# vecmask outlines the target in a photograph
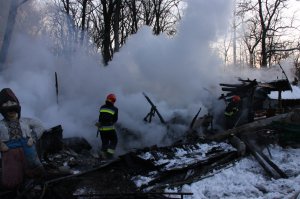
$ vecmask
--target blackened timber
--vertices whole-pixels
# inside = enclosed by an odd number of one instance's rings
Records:
[[[232,151],[228,152],[221,151],[221,152],[213,154],[208,155],[207,159],[197,161],[196,163],[182,167],[175,168],[163,170],[161,169],[158,176],[146,184],[141,186],[140,189],[142,190],[148,187],[153,186],[161,186],[161,184],[173,184],[172,179],[176,177],[176,182],[174,183],[177,183],[190,180],[190,182],[193,182],[193,179],[197,177],[202,176],[206,173],[213,170],[215,168],[233,161],[233,160],[237,158],[237,153],[236,151]],[[190,171],[192,171],[193,175],[189,176],[186,174]]]
[[[151,106],[151,110],[150,111],[144,119],[146,121],[151,122],[152,117],[156,114],[155,113],[157,114],[161,122],[161,123],[166,124],[165,120],[163,118],[159,112],[154,104],[147,95],[143,92],[143,94],[144,96]]]
[[[260,151],[258,151],[258,155],[259,153],[263,159],[279,174],[281,178],[288,178],[288,177],[275,163],[268,158],[265,154]]]
[[[47,155],[59,152],[63,147],[63,141],[62,143],[63,137],[63,130],[61,125],[58,125],[44,131],[41,137],[38,141],[36,147],[37,145],[37,150],[40,157],[45,159],[46,160],[48,159]]]
[[[238,78],[238,80],[244,83],[245,82],[250,83],[248,82],[252,83],[256,83],[256,79],[252,80],[251,80],[248,78],[247,80],[240,78]]]
[[[256,130],[261,129],[268,125],[269,125],[274,121],[281,121],[287,118],[290,114],[291,113],[284,113],[286,114],[282,114],[268,118],[255,121],[251,123],[248,123],[232,129],[226,130],[228,131],[218,133],[213,135],[207,135],[207,137],[206,138],[210,140],[221,140],[226,138],[231,135],[237,135],[241,133],[251,132],[255,132]]]
[[[290,84],[288,80],[286,79],[279,79],[281,80],[271,81],[273,82],[269,82],[267,83],[273,87],[268,90],[270,91],[285,91],[289,90],[292,91],[291,85]]]
[[[201,180],[212,176],[224,170],[233,166],[236,161],[239,161],[240,158],[236,157],[238,156],[236,152],[231,152],[222,157],[218,158],[215,162],[208,162],[207,164],[199,165],[199,167],[195,167],[194,169],[190,169],[186,172],[185,177],[183,180],[178,180],[174,182],[163,183],[161,184],[155,185],[155,188],[165,188],[163,189],[170,187],[181,186],[185,184],[190,184]],[[192,171],[192,176],[188,176],[188,171]]]
[[[285,76],[286,77],[286,81],[288,85],[287,88],[288,86],[288,90],[292,91],[292,87],[288,78],[285,72],[280,63],[278,63],[280,68],[281,68],[282,72]]]
[[[240,79],[238,80],[243,82],[240,84],[227,84],[221,83],[220,86],[222,87],[222,91],[226,91],[238,93],[236,92],[246,92],[256,87],[257,85],[257,84],[256,80],[250,81],[252,80],[244,80]]]
[[[64,146],[69,148],[73,150],[77,153],[81,153],[83,150],[87,150],[88,151],[92,149],[92,147],[87,140],[83,137],[72,137],[70,138],[64,138],[63,140]]]
[[[87,194],[73,195],[77,198],[95,198],[93,197],[102,198],[106,198],[104,199],[111,198],[115,198],[113,199],[122,198],[122,199],[129,198],[134,198],[153,199],[151,198],[160,199],[158,198],[167,199],[171,197],[167,197],[173,195],[175,196],[179,196],[182,198],[186,195],[193,195],[193,193],[185,192],[180,192],[176,193],[172,192],[137,192],[133,193],[122,193],[114,194],[116,193],[106,194],[101,194],[95,193]],[[166,196],[167,195],[169,196]]]
[[[278,176],[282,178],[287,178],[287,175],[273,162],[261,151],[257,149],[253,143],[247,139],[245,139],[243,140],[247,147],[247,148],[256,159],[258,162],[271,177],[278,178]]]
[[[220,83],[219,85],[223,87],[238,87],[242,85],[240,84],[230,84]]]
[[[55,85],[56,91],[56,95],[57,105],[58,103],[58,94],[59,96],[58,83],[57,72],[55,72]]]
[[[274,89],[276,88],[271,84],[269,83],[258,83],[258,86],[263,88]]]
[[[73,181],[76,179],[78,179],[81,177],[94,172],[99,171],[107,167],[120,161],[121,160],[117,158],[99,165],[98,167],[92,169],[76,174],[66,176],[46,181],[44,184],[40,198],[41,199],[56,198],[58,197],[56,192],[58,192],[54,190],[58,190],[57,185],[62,182]],[[54,194],[56,196],[54,197],[49,197]],[[67,198],[65,197],[60,197],[61,198]],[[69,195],[69,192],[68,193]]]
[[[223,86],[222,91],[238,92],[236,91],[240,90],[236,87],[232,88],[231,87],[229,88],[226,87],[225,89]]]
[[[190,125],[190,129],[192,129],[196,120],[198,116],[201,111],[201,106],[199,110],[197,113],[194,117]]]

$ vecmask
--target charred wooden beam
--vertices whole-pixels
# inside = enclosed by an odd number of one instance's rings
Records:
[[[58,125],[46,130],[38,141],[36,147],[37,145],[37,150],[40,157],[44,159],[47,159],[48,154],[51,154],[59,152],[63,147],[63,141],[62,143],[63,135],[63,130],[61,125]]]
[[[212,135],[207,135],[207,137],[206,138],[210,140],[221,140],[226,138],[231,135],[237,135],[241,133],[250,132],[254,132],[265,127],[265,126],[269,125],[274,121],[281,121],[288,118],[290,114],[291,113],[286,113],[284,114],[283,114],[268,118],[259,120],[254,122],[245,124],[235,128],[227,130],[227,131]]]
[[[238,87],[230,88],[232,87],[227,88],[229,87],[224,87],[220,90],[225,91],[234,92],[238,92],[239,91]]]
[[[222,87],[238,87],[242,85],[243,84],[230,84],[220,83],[219,85]]]
[[[184,179],[179,179],[173,182],[163,183],[159,184],[155,186],[155,189],[163,188],[163,189],[172,187],[176,187],[181,186],[185,184],[190,184],[201,180],[212,176],[230,167],[234,166],[234,162],[238,161],[239,159],[236,153],[230,153],[225,156],[218,159],[217,161],[210,164],[201,165],[199,168],[195,168],[200,171],[199,172],[195,172],[195,170],[191,169],[186,172]]]
[[[110,193],[104,194],[98,193],[82,194],[74,195],[76,199],[77,198],[93,198],[95,197],[100,199],[103,198],[107,199],[108,198],[115,199],[119,198],[121,199],[132,198],[155,199],[167,199],[171,197],[172,198],[174,198],[170,196],[181,196],[179,197],[183,198],[183,196],[193,195],[193,193],[185,192],[177,192],[179,193],[171,192],[137,192],[133,193]]]
[[[64,146],[73,150],[77,153],[79,153],[84,150],[86,150],[88,151],[92,149],[92,147],[85,138],[81,137],[73,137],[69,138],[64,138],[63,140]]]
[[[153,116],[154,118],[155,113],[157,114],[161,122],[161,123],[166,124],[165,120],[163,118],[152,101],[150,99],[144,92],[143,94],[144,96],[151,106],[151,110],[150,111],[146,116],[144,119],[144,121],[146,121],[150,123],[152,119]]]
[[[193,118],[191,124],[190,125],[190,129],[193,129],[194,124],[198,116],[201,111],[201,106],[200,108],[196,114]]]
[[[180,167],[171,169],[163,170],[160,171],[158,176],[149,182],[148,181],[147,185],[143,185],[139,188],[142,190],[148,187],[157,185],[161,184],[165,184],[165,185],[170,183],[170,179],[172,179],[176,178],[176,183],[189,180],[193,180],[196,177],[203,175],[209,171],[211,171],[216,168],[216,167],[226,163],[230,162],[238,157],[236,151],[224,152],[223,151],[218,153],[210,154],[208,158],[204,160],[200,160],[193,164],[187,165],[184,167]],[[188,175],[187,173],[192,170],[193,170],[194,174],[189,176]],[[171,183],[174,183],[174,179],[173,182]]]
[[[246,138],[243,140],[247,147],[247,148],[255,158],[268,174],[269,175],[272,177],[277,178],[281,177],[282,178],[287,178],[287,175],[273,162],[260,150],[248,139]]]
[[[45,182],[43,188],[42,192],[40,196],[40,199],[56,198],[57,190],[57,184],[61,183],[62,182],[71,181],[77,179],[82,176],[98,171],[107,167],[110,165],[111,165],[121,160],[118,159],[114,159],[116,160],[109,161],[101,164],[97,167],[80,173],[71,175],[65,176],[58,178],[52,179]],[[51,196],[53,195],[53,191],[55,196],[56,197]],[[66,198],[64,197],[62,197],[62,198]],[[61,199],[61,195],[60,197]]]

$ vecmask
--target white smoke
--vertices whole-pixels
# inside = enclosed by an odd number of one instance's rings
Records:
[[[178,113],[188,121],[192,118],[199,108],[203,107],[201,115],[210,110],[217,109],[220,103],[217,99],[221,92],[218,84],[232,76],[224,74],[221,61],[211,48],[211,45],[229,25],[231,10],[231,2],[227,0],[189,0],[182,20],[177,28],[178,32],[174,39],[162,34],[155,37],[149,27],[142,27],[137,34],[131,36],[107,67],[102,66],[99,60],[100,55],[91,54],[84,48],[76,48],[70,56],[60,57],[55,56],[49,48],[49,44],[56,42],[47,37],[47,32],[31,35],[26,31],[19,28],[15,31],[10,51],[9,62],[6,70],[1,73],[0,82],[3,88],[10,86],[20,100],[22,108],[22,115],[41,119],[48,128],[59,124],[63,126],[65,136],[83,136],[99,146],[99,138],[95,139],[96,131],[94,124],[98,117],[99,106],[103,104],[108,93],[115,93],[117,97],[116,105],[119,109],[119,124],[131,130],[136,132],[137,144],[128,139],[124,144],[133,147],[160,144],[166,133],[166,128],[160,124],[157,115],[151,124],[147,124],[142,120],[150,110],[150,106],[141,93],[145,92],[151,98],[164,118],[168,120]],[[56,103],[55,82],[54,72],[58,73],[59,93],[58,104]],[[38,12],[31,7],[30,13],[34,16],[26,16],[35,18],[34,14]],[[126,135],[120,135],[121,140],[126,139]],[[181,125],[180,130],[184,129]]]

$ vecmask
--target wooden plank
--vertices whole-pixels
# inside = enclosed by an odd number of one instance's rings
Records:
[[[288,178],[288,177],[275,163],[268,158],[265,154],[260,151],[258,151],[258,152],[263,159],[279,174],[281,178]]]
[[[269,125],[274,121],[281,121],[287,118],[288,117],[290,113],[287,113],[283,114],[260,120],[252,122],[253,123],[248,123],[232,129],[230,129],[226,131],[214,134],[215,135],[208,135],[207,134],[206,139],[211,140],[221,140],[226,138],[231,135],[237,135],[241,133],[252,132],[254,132],[258,130],[259,129],[263,128],[268,125]]]
[[[247,147],[247,148],[256,159],[258,162],[271,177],[277,178],[279,177],[284,178],[288,178],[286,174],[273,162],[261,151],[257,149],[257,147],[250,141],[246,139],[243,140]]]
[[[222,87],[239,87],[244,85],[242,84],[230,84],[220,83],[219,85]]]

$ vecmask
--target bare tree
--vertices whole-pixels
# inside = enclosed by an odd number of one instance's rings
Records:
[[[293,29],[293,20],[290,20],[290,24],[286,24],[284,20],[283,13],[287,8],[287,0],[257,0],[253,1],[249,0],[240,0],[238,7],[239,9],[239,15],[243,22],[244,28],[244,33],[243,40],[249,53],[250,57],[250,65],[252,66],[256,65],[257,61],[261,67],[267,67],[277,61],[280,53],[283,49],[286,51],[283,44],[286,43],[284,37],[289,30]],[[286,56],[281,53],[283,57]]]
[[[81,5],[82,3],[81,20],[81,43],[83,43],[84,37],[85,28],[86,24],[86,18],[87,18],[86,14],[87,8],[87,4],[88,0],[82,0]]]
[[[153,30],[155,35],[157,35],[161,33],[161,32],[165,32],[169,27],[170,22],[171,23],[174,23],[174,20],[177,21],[177,19],[173,19],[171,14],[172,8],[177,8],[180,2],[179,0],[152,0],[153,4],[154,19],[155,19],[154,23],[154,27]]]
[[[141,26],[145,25],[152,26],[154,34],[159,34],[163,32],[171,33],[175,33],[175,23],[180,19],[179,10],[179,4],[181,0],[94,0],[96,1],[88,0],[53,0],[68,15],[73,22],[69,24],[74,24],[74,30],[79,29],[81,33],[79,38],[76,34],[75,38],[82,42],[85,34],[88,34],[97,47],[102,52],[103,62],[106,66],[111,59],[112,59],[115,52],[119,51],[120,47],[125,43],[127,37],[131,34],[136,33]],[[77,34],[78,30],[74,32]]]
[[[243,36],[243,40],[247,50],[249,54],[249,65],[252,67],[254,67],[256,63],[255,53],[255,50],[257,46],[260,42],[261,40],[261,35],[259,34],[258,19],[257,21],[254,17],[254,21],[253,19],[249,19],[246,23],[245,21],[246,27],[246,29]]]
[[[0,63],[1,67],[6,61],[8,51],[10,44],[14,27],[16,20],[17,13],[19,6],[26,2],[28,0],[22,0],[21,2],[18,0],[12,0],[10,3],[10,5],[8,17],[5,30],[4,37],[1,48],[0,55]]]
[[[114,52],[118,52],[120,47],[120,43],[119,36],[120,27],[119,23],[120,24],[121,11],[122,3],[121,5],[121,0],[117,1],[116,0],[116,4],[113,18],[114,19],[113,22],[113,27],[114,35],[113,33],[114,39]]]
[[[111,29],[112,17],[115,4],[116,3],[112,0],[101,0],[101,4],[103,9],[103,23],[104,21],[103,28],[103,39],[102,43],[103,43],[102,47],[103,61],[106,66],[108,63],[111,59],[112,58],[110,50],[111,46]]]

